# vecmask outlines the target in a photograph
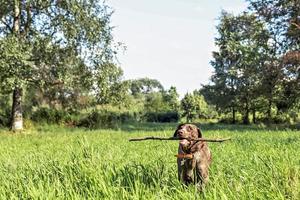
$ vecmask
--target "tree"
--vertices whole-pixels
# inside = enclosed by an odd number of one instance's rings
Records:
[[[185,94],[184,98],[181,101],[181,107],[183,111],[183,116],[186,116],[187,122],[190,122],[196,118],[202,117],[207,115],[206,111],[208,111],[208,106],[204,98],[199,92],[200,91],[194,91],[193,93],[189,94],[190,93]]]
[[[219,51],[213,52],[213,60],[211,63],[215,70],[214,74],[211,78],[213,85],[207,86],[204,87],[203,91],[206,97],[220,109],[224,111],[228,110],[232,110],[232,122],[235,123],[235,114],[238,109],[243,113],[243,120],[245,124],[249,123],[249,114],[251,106],[255,116],[255,106],[253,103],[258,97],[257,89],[260,83],[259,75],[262,65],[262,61],[267,58],[268,48],[267,44],[268,38],[268,33],[263,24],[253,15],[247,13],[243,13],[237,16],[234,16],[228,13],[223,12],[220,18],[220,23],[217,27],[219,36],[215,40],[216,45],[219,47]]]
[[[249,4],[249,10],[257,14],[260,19],[266,23],[271,36],[270,39],[269,44],[272,50],[272,62],[269,63],[266,70],[270,72],[266,74],[271,76],[265,78],[270,79],[269,86],[266,91],[269,91],[267,95],[269,98],[269,109],[268,114],[270,119],[270,110],[273,93],[272,88],[276,87],[275,83],[274,77],[278,76],[280,81],[277,85],[278,90],[276,94],[275,93],[276,99],[275,103],[278,111],[283,111],[293,107],[299,101],[300,77],[300,51],[299,53],[300,45],[300,21],[299,12],[300,14],[299,0],[275,0],[271,1],[257,0],[248,0]]]
[[[255,120],[255,113],[256,107],[255,103],[258,101],[260,94],[258,89],[261,83],[261,73],[264,63],[268,59],[269,51],[268,42],[269,38],[269,34],[266,28],[265,29],[265,24],[258,20],[255,15],[253,15],[246,13],[241,14],[231,18],[229,23],[233,31],[230,32],[230,36],[228,38],[228,48],[235,57],[239,59],[231,69],[235,75],[238,90],[237,95],[239,102],[241,105],[241,111],[243,114],[243,123],[247,125],[250,121],[249,118],[250,110],[252,109],[254,118]]]
[[[130,88],[130,92],[133,96],[137,96],[141,94],[147,94],[153,92],[160,92],[164,90],[163,86],[162,85],[159,81],[155,79],[145,78],[139,78],[141,79],[129,80]]]
[[[156,113],[166,111],[166,105],[164,101],[163,102],[163,97],[161,93],[159,92],[152,92],[145,95],[144,110],[147,112],[152,112]]]
[[[215,108],[213,106],[209,105],[202,93],[202,89],[193,91],[193,94],[196,101],[197,107],[197,117],[206,119],[210,119],[216,117],[217,115]]]
[[[106,77],[113,76],[118,76],[119,67],[111,67],[116,53],[113,47],[114,43],[111,33],[110,19],[111,13],[108,7],[101,1],[94,0],[80,1],[79,0],[69,1],[56,0],[50,1],[26,1],[16,0],[10,1],[0,0],[0,68],[1,72],[0,79],[2,89],[13,93],[13,98],[11,128],[13,130],[23,130],[22,105],[23,88],[31,84],[43,86],[62,85],[66,87],[73,87],[75,81],[79,82],[87,88],[102,92],[103,88],[98,87],[108,84],[99,84],[99,80],[105,80],[109,84],[111,80],[103,79],[104,71]],[[80,75],[79,78],[74,75]]]
[[[172,86],[171,86],[169,90],[163,91],[162,90],[163,97],[163,101],[164,101],[166,105],[167,103],[168,110],[174,111],[178,111],[180,106],[180,103],[178,99],[179,97],[179,95],[176,89],[176,87]]]
[[[188,123],[191,122],[194,118],[196,114],[197,106],[196,102],[192,94],[187,93],[181,101],[181,105],[183,112],[183,116],[186,116],[186,119]]]

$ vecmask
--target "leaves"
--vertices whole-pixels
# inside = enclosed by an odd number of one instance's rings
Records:
[[[1,75],[0,73],[1,87],[2,89],[8,91],[12,91],[15,86],[22,86],[28,82],[26,78],[31,76],[33,64],[30,60],[30,45],[27,44],[21,41],[15,36],[11,36],[4,39],[0,39],[0,67]],[[21,77],[26,77],[24,78]]]
[[[85,1],[78,0],[72,1],[67,0],[39,1],[20,1],[20,31],[15,33],[11,31],[14,21],[14,2],[0,1],[1,5],[0,38],[0,68],[1,72],[0,79],[1,85],[3,89],[10,91],[17,86],[36,87],[51,101],[59,101],[64,102],[72,96],[78,96],[78,93],[94,93],[98,98],[100,103],[111,101],[118,93],[109,92],[116,85],[121,81],[122,74],[122,70],[115,64],[118,45],[114,43],[111,33],[110,19],[112,12],[110,8],[102,1],[91,0]]]

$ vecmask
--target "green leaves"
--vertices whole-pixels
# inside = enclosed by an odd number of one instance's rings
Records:
[[[219,24],[217,27],[218,35],[214,42],[219,48],[217,52],[213,52],[213,59],[211,63],[214,68],[214,74],[211,79],[213,84],[204,87],[202,91],[205,95],[206,99],[218,107],[220,111],[225,112],[232,111],[234,119],[236,110],[241,113],[246,122],[248,119],[249,111],[252,110],[253,114],[253,119],[255,119],[255,112],[258,111],[263,114],[267,113],[268,120],[271,121],[271,117],[272,110],[277,110],[277,114],[299,102],[298,86],[299,78],[299,66],[300,61],[296,58],[299,53],[299,37],[297,37],[297,31],[291,29],[292,23],[299,23],[298,17],[300,9],[299,2],[286,0],[281,1],[247,0],[250,3],[249,10],[235,16],[224,11],[221,15]],[[293,35],[288,34],[292,31]]]
[[[191,122],[193,119],[201,117],[204,118],[211,116],[212,113],[208,113],[209,109],[207,104],[204,98],[198,91],[195,91],[191,94],[187,93],[181,101],[181,107],[183,111],[183,116],[186,116],[187,120],[187,122]]]
[[[24,1],[16,0],[20,5],[20,12],[15,13],[14,2],[1,1],[0,16],[0,82],[2,90],[11,91],[16,87],[30,86],[34,86],[40,90],[46,99],[52,99],[48,101],[70,102],[71,97],[80,96],[79,93],[94,94],[101,103],[113,101],[121,87],[122,70],[116,64],[116,53],[119,45],[114,43],[113,38],[111,34],[112,28],[110,24],[111,10],[103,1],[90,0],[86,1],[79,0],[71,1],[68,0],[64,1],[57,0],[53,1]],[[18,30],[12,30],[17,21],[20,26]]]
[[[4,39],[0,39],[0,72],[1,70],[0,78],[1,82],[0,82],[2,90],[11,91],[16,86],[20,87],[27,83],[27,79],[31,76],[33,64],[30,60],[31,56],[30,52],[31,50],[31,46],[25,43],[18,38],[14,36],[10,36]]]

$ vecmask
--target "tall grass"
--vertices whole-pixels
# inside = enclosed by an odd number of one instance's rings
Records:
[[[160,141],[128,142],[129,138],[149,135],[170,136],[175,128],[175,124],[163,125],[148,125],[137,127],[128,125],[118,130],[98,130],[70,129],[53,126],[45,126],[30,132],[30,134],[9,135],[5,130],[0,131],[0,199],[193,199],[197,198],[208,199],[300,199],[300,132],[287,130],[274,131],[250,127],[239,127],[203,126],[203,132],[206,137],[232,137],[233,141],[221,144],[209,144],[213,154],[213,160],[210,172],[210,179],[203,192],[199,193],[193,185],[185,189],[177,179],[176,164],[177,141]]]

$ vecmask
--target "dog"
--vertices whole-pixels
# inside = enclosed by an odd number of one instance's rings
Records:
[[[196,184],[199,190],[202,190],[203,187],[207,182],[209,178],[209,167],[211,163],[212,158],[210,150],[206,142],[202,141],[192,141],[192,139],[202,138],[202,134],[200,130],[196,125],[190,124],[180,124],[177,128],[173,136],[180,139],[179,143],[177,159],[178,173],[178,179],[186,185],[192,184]]]

